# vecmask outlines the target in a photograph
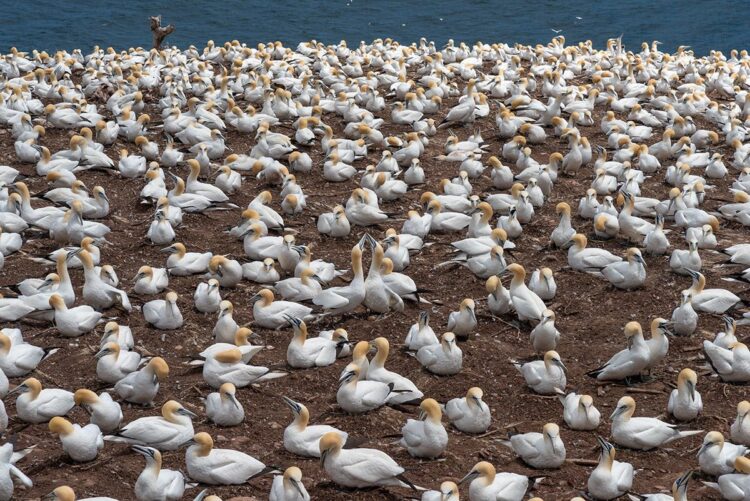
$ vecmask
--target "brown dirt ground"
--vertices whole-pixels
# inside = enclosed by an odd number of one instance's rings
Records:
[[[407,418],[417,416],[386,407],[364,415],[350,416],[338,410],[335,401],[337,379],[346,359],[326,368],[291,371],[287,377],[237,391],[248,417],[236,428],[219,429],[202,418],[195,422],[195,429],[213,434],[217,447],[237,448],[275,466],[299,465],[312,499],[402,499],[414,495],[404,490],[343,491],[334,486],[316,460],[297,458],[283,449],[282,433],[291,416],[279,397],[285,394],[309,406],[313,422],[336,425],[395,457],[415,483],[435,489],[444,479],[460,479],[479,460],[490,460],[499,470],[545,476],[536,493],[546,499],[568,499],[584,490],[592,465],[568,462],[558,471],[535,471],[520,463],[499,441],[511,426],[521,431],[539,430],[546,421],[562,423],[559,401],[531,393],[508,359],[533,357],[527,327],[515,328],[512,315],[499,320],[486,313],[484,283],[462,267],[433,272],[433,266],[447,258],[454,235],[429,236],[434,244],[415,257],[407,271],[421,287],[432,289],[431,323],[438,334],[444,331],[448,314],[466,296],[478,301],[479,327],[470,340],[463,342],[464,370],[446,379],[426,373],[413,358],[393,347],[387,367],[412,379],[425,394],[442,402],[464,394],[470,386],[481,386],[494,416],[490,435],[471,437],[451,429],[448,449],[443,458],[431,462],[415,459],[385,435],[397,434]],[[604,418],[598,433],[608,437],[609,415],[618,399],[630,390],[618,384],[599,385],[583,373],[599,365],[623,346],[622,325],[634,319],[646,327],[654,316],[669,317],[689,279],[670,273],[666,257],[648,257],[648,280],[644,288],[633,292],[615,290],[601,279],[567,269],[566,252],[543,249],[557,221],[553,206],[563,200],[575,207],[592,180],[591,168],[585,168],[574,178],[560,177],[551,198],[524,230],[511,257],[530,271],[541,265],[554,269],[559,293],[552,304],[562,336],[558,350],[567,366],[569,387],[592,395]],[[62,483],[73,485],[79,497],[98,495],[133,500],[133,486],[145,462],[124,445],[108,443],[95,462],[76,465],[64,456],[57,439],[42,425],[27,426],[12,418],[11,433],[18,432],[18,447],[37,446],[18,466],[34,481],[34,488],[16,492],[18,498],[38,498]],[[136,307],[129,316],[116,309],[106,313],[132,328],[139,352],[165,357],[172,369],[168,380],[162,384],[156,405],[174,398],[204,416],[201,400],[209,391],[199,372],[188,369],[187,358],[209,345],[216,316],[199,314],[189,305],[200,276],[170,278],[170,289],[178,291],[185,324],[180,330],[164,334],[147,326],[137,309],[150,298],[130,297]],[[746,387],[723,384],[702,368],[701,341],[719,330],[720,319],[704,314],[693,337],[672,339],[668,358],[653,371],[654,380],[629,391],[638,401],[637,415],[665,415],[667,398],[682,367],[696,368],[706,411],[690,428],[728,432],[737,402],[748,397]],[[153,210],[137,201],[143,180],[128,180],[102,172],[88,171],[79,176],[89,186],[104,185],[114,206],[108,219],[111,245],[102,248],[102,264],[113,264],[126,290],[141,265],[163,266],[166,257],[144,239]],[[313,254],[348,269],[349,250],[365,231],[381,238],[387,226],[366,229],[355,227],[348,239],[334,240],[319,236],[313,223],[319,213],[346,199],[358,180],[334,185],[322,180],[322,157],[318,146],[310,150],[316,166],[311,174],[297,176],[308,198],[308,209],[298,217],[285,217],[287,226],[298,232],[297,241],[312,244]],[[96,377],[94,355],[102,328],[75,340],[61,338],[44,326],[23,324],[24,336],[40,346],[61,346],[61,351],[43,363],[35,375],[48,387],[104,389]],[[618,451],[618,460],[631,462],[637,471],[632,492],[666,491],[681,472],[697,466],[696,452],[701,435],[652,452]],[[223,230],[239,221],[239,210],[187,216],[176,237],[192,250],[209,250],[246,261],[240,241],[224,237]],[[396,347],[402,343],[409,326],[417,320],[418,308],[409,302],[405,311],[376,319],[363,312],[311,326],[311,336],[324,327],[345,327],[354,341],[384,336]],[[456,175],[456,164],[435,162],[449,133],[441,130],[431,141],[422,159],[429,180],[424,189],[438,191],[438,180]],[[256,357],[255,363],[283,368],[291,331],[254,330],[270,348]],[[569,459],[597,460],[595,434],[561,429]],[[1,282],[10,285],[30,276],[42,276],[49,271],[20,253],[7,258]],[[249,299],[261,287],[244,281],[237,289],[221,291],[223,297],[234,302],[239,323],[253,321]],[[243,486],[213,487],[209,491],[225,498],[247,496],[266,499],[272,479],[266,476]],[[725,287],[741,294],[747,287],[718,280],[729,271],[716,265],[725,259],[719,252],[701,251],[709,286]],[[32,176],[34,166],[17,164],[9,131],[0,131],[0,161]],[[573,226],[590,236],[590,244],[621,254],[627,246],[623,241],[596,242],[590,221],[574,217]],[[477,122],[492,154],[499,155],[502,142],[495,137],[494,107],[490,117]],[[748,233],[741,226],[729,222],[718,233],[721,248],[745,240]],[[244,177],[242,191],[230,198],[242,208],[263,188],[254,178]],[[418,206],[419,189],[414,189],[402,200],[382,205],[386,211],[401,214]],[[552,151],[567,151],[566,143],[551,137],[546,144],[533,147],[533,156],[542,163]],[[665,198],[668,190],[661,173],[645,182],[642,195]],[[714,209],[728,197],[728,180],[720,180],[708,194],[707,208]],[[235,152],[249,152],[253,138],[229,131],[226,144]],[[53,152],[66,147],[70,132],[53,130],[42,140]],[[48,239],[26,241],[24,253],[41,256],[56,248]],[[123,406],[125,422],[158,413],[158,409]],[[596,110],[596,127],[581,129],[593,144],[607,144],[597,125],[603,111]],[[164,453],[164,468],[184,468],[184,451]],[[704,499],[719,498],[693,480],[689,496]],[[493,191],[488,177],[473,181],[476,194]],[[382,132],[392,135],[407,131],[408,127],[385,125]],[[115,159],[119,148],[135,149],[133,144],[118,143],[106,151]],[[343,126],[336,116],[324,118],[340,136]],[[681,232],[669,235],[673,246],[686,248]],[[30,178],[32,194],[46,187],[43,179]],[[80,269],[71,272],[79,294],[83,281]],[[88,418],[77,408],[70,415],[79,424]],[[378,152],[356,165],[361,168],[380,157]],[[272,187],[275,208],[279,209],[278,187]],[[463,140],[470,132],[470,128],[455,130]],[[14,402],[8,399],[8,414],[15,416]],[[443,113],[456,102],[447,99]],[[378,116],[390,118],[390,107]],[[699,128],[709,126],[698,118]]]

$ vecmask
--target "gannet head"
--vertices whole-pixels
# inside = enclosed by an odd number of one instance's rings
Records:
[[[164,419],[172,423],[176,423],[180,422],[180,417],[183,416],[192,419],[197,419],[197,415],[185,408],[180,403],[173,400],[169,400],[163,405],[161,411]]]
[[[734,467],[737,472],[746,474],[750,474],[750,459],[743,456],[739,456],[735,458]]]
[[[597,440],[601,448],[601,455],[602,459],[605,463],[606,467],[611,471],[614,461],[616,454],[616,450],[613,445],[602,438],[597,436]]]
[[[227,399],[238,409],[242,408],[240,404],[236,398],[236,388],[234,384],[230,383],[225,383],[221,385],[219,392],[222,399]]]
[[[624,396],[619,399],[617,406],[613,412],[610,418],[614,420],[616,418],[620,418],[620,417],[624,420],[629,420],[635,412],[636,407],[636,403],[633,398],[628,396]]]
[[[300,498],[304,498],[303,490],[304,486],[302,483],[302,473],[300,469],[295,466],[291,466],[285,470],[283,474],[283,478],[284,484],[292,486],[299,494]]]
[[[49,496],[59,501],[76,501],[76,495],[73,489],[67,485],[63,485],[56,488],[51,492]]]
[[[422,401],[420,405],[420,410],[419,420],[425,420],[429,419],[433,422],[438,423],[441,421],[442,416],[442,412],[439,403],[435,400],[431,398],[427,398]]]
[[[521,281],[525,280],[526,272],[522,265],[515,263],[510,263],[505,269],[502,273],[503,274],[509,273],[513,276],[513,280],[521,280]]]
[[[571,245],[576,247],[576,249],[581,250],[585,249],[587,245],[587,238],[584,234],[576,233],[570,238]]]
[[[698,455],[711,448],[717,446],[720,450],[723,448],[725,440],[723,434],[717,431],[712,431],[707,433],[699,450]]]
[[[570,217],[571,213],[571,209],[569,205],[565,202],[561,202],[556,205],[556,209],[555,210],[557,214],[564,214]]]
[[[273,303],[274,299],[274,295],[272,291],[268,289],[262,289],[253,297],[261,301],[263,307],[268,307]]]
[[[56,310],[60,310],[65,309],[66,306],[63,297],[57,293],[51,295],[48,301],[51,307]]]
[[[199,432],[194,435],[193,438],[187,441],[181,445],[197,446],[196,455],[202,457],[208,456],[213,448],[213,439],[208,433],[204,432]]]
[[[119,344],[115,342],[107,342],[95,355],[95,359],[100,359],[108,355],[113,355],[116,360],[119,356],[121,350]]]
[[[456,338],[454,332],[445,332],[441,337],[441,345],[445,351],[451,351],[456,342]]]
[[[74,394],[74,401],[76,405],[89,409],[91,405],[95,404],[99,401],[99,397],[93,391],[86,389],[78,389]]]
[[[335,432],[328,432],[322,436],[319,442],[319,448],[321,455],[320,460],[323,465],[330,454],[337,454],[341,449],[343,445],[343,441],[339,433]]]
[[[50,432],[60,435],[66,436],[74,432],[74,428],[70,421],[62,417],[56,416],[51,419],[48,425]]]
[[[478,478],[482,480],[485,485],[491,485],[494,481],[496,473],[495,467],[489,462],[482,461],[476,464],[469,473],[462,478],[459,482],[459,485]]]
[[[467,392],[466,397],[465,397],[468,405],[477,405],[481,410],[483,402],[482,400],[483,396],[483,391],[478,387],[471,387]]]
[[[169,367],[164,359],[160,357],[153,357],[147,365],[154,373],[159,380],[165,379],[169,373]]]
[[[39,394],[42,390],[42,386],[40,382],[35,378],[32,377],[27,379],[10,391],[8,394],[9,395],[16,393],[29,393],[32,400],[36,399]]]
[[[555,448],[555,439],[559,437],[559,426],[554,423],[546,423],[543,428],[543,433],[545,440],[549,440],[551,444],[554,452]]]
[[[652,320],[651,325],[651,332],[652,336],[657,335],[674,335],[672,331],[668,328],[673,322],[667,320],[659,317]]]
[[[549,350],[544,355],[544,362],[548,372],[552,366],[558,366],[562,371],[567,371],[567,370],[560,357],[558,353],[553,350]]]

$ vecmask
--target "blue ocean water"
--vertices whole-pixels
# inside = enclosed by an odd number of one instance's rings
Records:
[[[250,45],[277,40],[290,44],[313,39],[328,43],[346,40],[350,45],[380,37],[391,37],[405,43],[416,41],[422,36],[441,44],[452,38],[458,41],[545,43],[559,31],[571,43],[591,38],[599,48],[609,38],[622,34],[626,46],[637,50],[641,41],[663,41],[662,50],[673,50],[679,45],[689,45],[701,56],[713,48],[727,52],[732,48],[747,49],[750,17],[747,1],[695,1],[667,2],[655,0],[605,1],[588,0],[542,1],[436,0],[407,2],[402,0],[300,0],[296,1],[266,0],[97,0],[89,2],[62,0],[0,0],[4,20],[0,35],[0,51],[7,52],[13,45],[21,50],[38,49],[50,50],[80,48],[86,50],[95,45],[119,49],[150,45],[148,15],[162,14],[164,22],[175,24],[178,30],[167,41],[182,47],[192,44],[201,46],[211,38],[217,43],[237,39]]]

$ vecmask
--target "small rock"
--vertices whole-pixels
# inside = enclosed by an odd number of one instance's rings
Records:
[[[277,429],[281,428],[281,425],[275,421],[270,423],[270,427],[273,429]]]
[[[223,435],[217,435],[216,437],[216,441],[219,442],[227,442],[228,440],[228,438]]]

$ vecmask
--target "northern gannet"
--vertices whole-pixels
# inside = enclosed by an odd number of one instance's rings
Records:
[[[675,440],[702,433],[702,430],[694,430],[682,431],[677,429],[675,425],[668,424],[656,418],[644,417],[633,417],[636,407],[635,401],[630,396],[624,396],[619,401],[611,417],[612,424],[611,429],[611,435],[615,443],[632,449],[643,450],[649,450],[662,446]]]
[[[513,362],[513,364],[522,375],[526,383],[534,392],[545,395],[554,395],[557,390],[564,390],[566,386],[567,381],[565,373],[566,369],[557,352],[553,351],[549,351],[544,354],[543,360],[538,360],[525,363]]]
[[[482,400],[483,392],[479,387],[472,387],[467,392],[465,397],[452,399],[445,404],[444,409],[445,414],[448,419],[456,428],[465,433],[485,433],[491,424],[491,414],[489,406]]]
[[[194,434],[192,420],[198,417],[175,400],[170,400],[161,407],[161,416],[148,416],[137,419],[123,426],[113,434],[105,437],[107,440],[147,446],[163,451],[177,450],[181,445],[191,438]]]
[[[235,426],[243,422],[245,417],[244,409],[242,405],[236,397],[236,387],[231,383],[223,383],[217,392],[210,393],[205,400],[205,405],[206,415],[210,421],[220,426]]]
[[[50,432],[58,435],[61,442],[63,450],[67,453],[70,458],[77,462],[88,462],[94,460],[104,445],[104,441],[100,430],[96,424],[89,424],[83,427],[77,424],[73,424],[63,417],[56,416],[51,419],[48,425]]]
[[[190,445],[187,449],[185,458],[188,474],[191,479],[201,483],[212,485],[236,485],[243,484],[255,477],[274,470],[251,456],[242,452],[230,449],[218,449],[213,447],[213,439],[208,433],[200,432],[184,443]]]
[[[686,368],[679,372],[677,383],[677,388],[672,391],[669,398],[667,409],[670,414],[680,421],[691,421],[697,418],[702,411],[703,407],[702,398],[700,394],[696,389],[697,381],[697,374],[692,369]]]
[[[534,468],[541,469],[552,469],[559,468],[564,463],[566,455],[565,447],[560,437],[559,428],[555,423],[548,423],[544,425],[542,433],[532,432],[521,434],[511,434],[508,441],[503,440],[501,443],[506,446],[511,448],[521,459],[525,463]]]
[[[152,447],[137,445],[133,445],[131,449],[146,458],[146,465],[136,481],[134,488],[136,498],[142,501],[156,499],[170,501],[182,499],[187,484],[183,472],[162,468],[162,456],[160,451]]]
[[[16,393],[20,393],[16,400],[16,411],[18,419],[33,424],[44,423],[57,416],[65,416],[75,405],[74,394],[65,390],[54,388],[42,389],[42,384],[34,377],[27,379],[9,392],[8,396]]]

